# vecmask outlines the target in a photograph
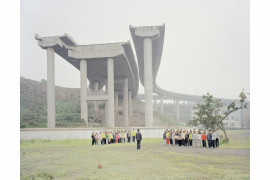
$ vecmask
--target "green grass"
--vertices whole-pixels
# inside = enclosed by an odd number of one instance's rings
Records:
[[[89,140],[33,140],[21,141],[20,151],[21,161],[21,179],[249,179],[249,162],[250,164],[249,154],[244,156],[241,152],[245,153],[250,152],[246,145],[236,145],[242,140],[249,141],[249,136],[245,136],[250,131],[240,131],[236,133],[240,139],[231,139],[231,144],[227,145],[222,144],[219,149],[204,149],[184,147],[175,147],[163,146],[162,139],[144,139],[142,142],[142,149],[138,151],[135,143],[112,144],[101,146],[92,146]],[[98,169],[97,166],[100,162],[103,166],[102,169]],[[229,135],[233,135],[234,131],[229,131]]]

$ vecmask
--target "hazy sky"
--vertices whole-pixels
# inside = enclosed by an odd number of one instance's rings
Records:
[[[35,80],[47,79],[47,58],[46,51],[40,48],[34,38],[34,33],[44,36],[62,35],[67,32],[79,44],[90,44],[120,42],[130,40],[133,45],[128,25],[138,26],[151,25],[161,25],[165,22],[165,36],[163,53],[156,83],[162,88],[173,91],[188,94],[201,95],[209,92],[217,97],[230,98],[237,98],[243,87],[246,92],[250,92],[249,38],[250,32],[249,23],[249,0],[243,0],[180,0],[174,1],[154,0],[140,0],[133,1],[125,0],[44,0],[21,0],[21,52],[20,75]],[[55,53],[55,61],[56,85],[66,87],[80,87],[80,76],[79,71]],[[139,93],[145,92],[140,85]]]

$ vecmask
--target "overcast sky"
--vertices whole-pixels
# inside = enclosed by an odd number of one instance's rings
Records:
[[[128,25],[138,26],[153,25],[161,25],[165,22],[165,35],[163,52],[160,66],[157,77],[157,84],[162,88],[172,91],[189,94],[200,95],[208,92],[219,98],[237,98],[243,87],[246,93],[250,91],[249,38],[250,31],[249,24],[249,0],[243,0],[183,0],[172,1],[156,0],[151,1],[141,0],[132,1],[124,0],[56,0],[21,0],[21,53],[20,72],[21,76],[35,80],[47,79],[47,58],[46,51],[40,48],[34,38],[34,33],[44,36],[62,35],[67,32],[78,44],[90,44],[120,42],[130,40],[133,45]],[[79,71],[55,53],[55,71],[56,85],[66,87],[80,87],[80,76]],[[140,84],[139,93],[145,92]]]

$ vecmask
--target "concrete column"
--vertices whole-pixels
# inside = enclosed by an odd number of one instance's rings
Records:
[[[176,112],[176,100],[173,100],[174,112]]]
[[[107,75],[108,93],[108,125],[110,127],[114,127],[115,125],[114,107],[114,62],[112,58],[108,58],[107,61]]]
[[[104,124],[107,125],[108,125],[108,101],[105,101],[105,120]],[[108,82],[107,84],[108,80],[105,80],[105,94],[108,95]]]
[[[128,108],[129,116],[133,115],[132,114],[131,103],[132,105],[131,98],[131,91],[128,91]]]
[[[85,60],[80,60],[80,72],[81,86],[81,90],[80,88],[81,94],[81,120],[82,118],[85,122],[87,126],[88,124],[88,112],[87,99],[86,101],[87,95],[87,61]]]
[[[50,128],[55,128],[55,68],[54,53],[54,49],[52,48],[47,48],[47,127]]]
[[[193,105],[194,105],[192,101],[191,103],[191,119],[193,119],[193,112],[194,114]]]
[[[157,106],[157,101],[158,100],[154,99],[154,109],[158,109],[156,108]]]
[[[180,118],[179,117],[180,113],[179,104],[179,100],[176,100],[176,119],[178,122]]]
[[[118,100],[119,96],[118,98],[118,92],[115,92],[114,96],[115,94],[114,99],[115,107],[116,109],[119,105],[118,104]]]
[[[124,78],[123,89],[123,110],[124,122],[124,126],[128,126],[129,125],[128,116],[128,108],[129,110],[128,105],[128,78]]]
[[[98,82],[94,82],[94,95],[98,95]],[[94,104],[95,108],[95,111],[98,111],[98,104],[96,100]]]
[[[161,108],[161,113],[163,114],[164,113],[163,106],[163,96],[161,96],[160,104]]]
[[[151,127],[153,124],[153,97],[152,95],[153,87],[152,64],[152,40],[149,38],[144,38],[144,80],[145,98],[145,126],[147,127]]]

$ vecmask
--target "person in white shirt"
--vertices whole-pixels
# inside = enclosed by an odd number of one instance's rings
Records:
[[[218,131],[218,129],[216,129],[216,147],[219,147],[219,139],[220,135]]]
[[[215,130],[213,130],[212,137],[212,147],[215,148],[216,142],[216,134]]]
[[[197,147],[201,147],[201,133],[202,132],[198,131],[197,136]]]
[[[173,146],[175,146],[175,131],[173,129],[172,136]]]
[[[98,144],[101,145],[102,136],[102,132],[100,131],[98,135]]]
[[[192,136],[192,143],[193,147],[196,147],[197,141],[197,135],[195,130],[194,129]]]
[[[186,146],[185,141],[185,131],[182,131],[181,137],[182,139],[182,145],[185,146]]]

